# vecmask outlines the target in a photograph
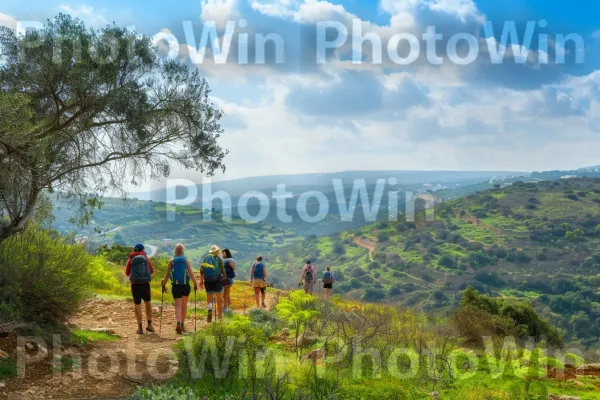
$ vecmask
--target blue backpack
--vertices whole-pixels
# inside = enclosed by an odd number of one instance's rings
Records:
[[[254,264],[254,270],[253,277],[256,279],[264,279],[264,265],[262,262],[258,262]]]
[[[324,274],[323,281],[324,284],[331,284],[335,281],[334,280],[332,272],[328,271],[327,270]]]
[[[225,259],[224,261],[224,265],[227,277],[231,279],[235,278],[236,277],[236,273],[235,272],[230,266],[230,265],[233,260],[234,259]]]
[[[172,261],[172,267],[170,277],[172,284],[177,285],[188,285],[191,279],[189,275],[187,268],[187,258],[182,256],[174,257]]]
[[[221,274],[222,260],[220,257],[209,254],[205,258],[203,263],[201,267],[203,274],[205,282],[217,282]]]
[[[131,259],[129,280],[133,284],[143,284],[151,282],[151,273],[148,260],[145,255],[137,255]]]

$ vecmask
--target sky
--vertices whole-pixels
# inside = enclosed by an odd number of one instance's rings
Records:
[[[81,19],[89,26],[97,28],[113,22],[152,37],[160,32],[176,39],[173,49],[178,59],[203,72],[210,85],[214,104],[226,112],[220,144],[229,151],[226,172],[215,179],[232,179],[249,176],[353,170],[479,170],[527,171],[576,168],[600,164],[600,50],[600,2],[589,0],[558,1],[554,0],[232,0],[172,1],[82,0],[78,2],[46,0],[3,0],[0,4],[0,24],[15,26],[15,21],[44,21],[63,11]],[[226,35],[226,21],[236,22],[231,50],[225,64],[214,63],[215,52],[207,49],[204,60],[197,63],[201,33],[212,22],[221,41]],[[420,38],[432,26],[442,38],[433,49],[443,59],[441,65],[430,62],[422,41],[420,55],[410,63],[397,62],[410,56],[408,40],[395,41],[396,58],[387,55],[388,46],[399,34]],[[348,28],[349,40],[324,54],[324,63],[318,63],[318,43],[335,40],[335,29],[318,38],[319,29],[325,22]],[[257,34],[275,34],[283,39],[282,62],[277,62],[273,45],[266,48],[266,63],[259,65],[254,52],[259,46],[254,39]],[[457,57],[451,58],[448,47],[454,34],[473,36],[479,52],[464,66],[451,61],[470,55],[474,42],[454,41]],[[375,62],[377,46],[351,44],[358,26],[364,34],[373,34],[382,42],[382,62]],[[241,64],[239,32],[250,36],[248,64]],[[516,28],[517,43],[501,41],[507,22]],[[197,173],[174,169],[173,177],[197,179]],[[491,48],[505,50],[503,62],[494,62]],[[523,42],[528,26],[534,26],[531,43]],[[559,36],[576,35],[581,41],[559,41]],[[247,26],[238,27],[242,19]]]

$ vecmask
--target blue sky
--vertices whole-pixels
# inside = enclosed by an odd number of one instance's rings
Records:
[[[224,179],[258,175],[368,169],[536,170],[572,168],[600,164],[596,149],[600,148],[600,21],[600,1],[574,0],[568,3],[551,0],[245,0],[158,1],[38,0],[27,2],[4,0],[0,6],[0,23],[13,27],[16,21],[43,21],[61,12],[71,13],[95,28],[114,22],[152,36],[162,31],[178,40],[178,58],[203,72],[211,85],[215,103],[226,112],[222,144],[230,150]],[[276,33],[283,38],[285,63],[274,64],[272,50],[267,50],[267,65],[256,65],[253,61],[254,40],[250,39],[250,64],[239,65],[236,49],[222,66],[210,61],[213,52],[209,51],[205,63],[192,63],[194,51],[184,33],[183,21],[191,21],[196,43],[208,21],[215,21],[221,40],[226,21],[247,20],[245,31],[248,35]],[[316,25],[330,20],[346,26],[351,34],[355,20],[364,32],[376,35],[384,43],[382,64],[372,63],[374,52],[370,45],[363,46],[363,64],[351,63],[353,50],[350,42],[328,54],[326,64],[316,64]],[[423,52],[411,65],[398,65],[386,52],[386,46],[399,32],[420,38],[429,25],[444,37],[435,48],[444,59],[443,65],[432,65]],[[497,49],[505,23],[513,20],[521,39],[529,21],[536,23],[533,42],[528,45],[507,43],[504,61],[494,65],[489,45]],[[480,52],[468,65],[452,64],[446,47],[454,34],[472,34]],[[581,37],[583,48],[570,41],[563,48],[554,46],[560,34]],[[539,33],[549,36],[548,52],[538,44]],[[457,53],[465,57],[468,49],[464,40],[457,45]],[[487,37],[483,27],[488,22],[494,29],[494,38]],[[566,63],[556,64],[557,51],[564,51]],[[400,43],[399,55],[408,56],[407,42]],[[190,172],[175,171],[177,177],[198,178]],[[232,48],[240,44],[234,35]],[[540,27],[538,21],[544,20],[548,26]]]

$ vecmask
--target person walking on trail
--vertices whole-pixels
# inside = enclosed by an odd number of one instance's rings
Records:
[[[190,262],[184,254],[185,248],[183,244],[180,243],[175,246],[174,252],[174,256],[168,263],[165,276],[161,283],[163,292],[166,292],[166,285],[169,280],[171,281],[171,289],[175,304],[175,311],[177,323],[176,328],[177,335],[185,331],[184,325],[187,315],[187,310],[188,302],[191,290],[190,281],[194,282],[193,283],[194,292],[198,289],[198,284],[194,275]]]
[[[231,291],[234,281],[236,275],[235,271],[236,265],[231,253],[230,249],[223,249],[224,266],[226,275],[228,280],[228,284],[224,288],[224,312],[232,312]]]
[[[325,294],[327,301],[330,297],[332,288],[334,281],[335,283],[335,278],[333,274],[331,271],[330,267],[327,267],[322,280],[323,282],[323,287],[325,290]]]
[[[144,301],[147,320],[146,332],[154,332],[152,321],[151,291],[150,284],[154,270],[151,262],[145,253],[143,244],[135,244],[134,251],[130,254],[126,264],[125,275],[130,279],[132,296],[134,301],[135,309],[135,314],[138,325],[137,334],[144,334],[142,322],[142,311],[141,302]]]
[[[306,294],[310,294],[312,295],[315,283],[315,267],[312,265],[310,260],[308,260],[303,268],[303,270],[299,286],[301,286],[304,281],[304,290]]]
[[[259,308],[261,307],[266,308],[265,300],[267,284],[266,282],[267,276],[267,272],[262,256],[258,256],[251,268],[250,273],[251,284],[254,289],[256,303],[256,307]]]
[[[224,266],[224,262],[221,256],[221,251],[219,247],[214,245],[209,249],[209,254],[205,257],[200,269],[201,279],[200,286],[205,288],[207,295],[208,311],[207,322],[211,323],[213,319],[213,301],[216,297],[217,308],[216,312],[218,320],[221,320],[223,316],[223,292],[224,288],[222,282],[223,278],[226,277]]]

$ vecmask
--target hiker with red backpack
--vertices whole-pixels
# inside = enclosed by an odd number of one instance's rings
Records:
[[[332,271],[331,271],[330,267],[327,267],[323,277],[322,279],[323,285],[324,290],[325,288],[325,294],[327,301],[330,297],[332,288],[334,281],[335,283],[335,278]]]
[[[266,308],[265,300],[267,284],[266,282],[267,276],[267,272],[262,256],[258,256],[251,268],[250,272],[250,276],[251,284],[254,289],[255,295],[256,305],[257,309],[261,307]]]
[[[187,316],[187,311],[188,301],[191,290],[190,281],[194,282],[193,283],[194,292],[198,289],[198,284],[194,275],[190,262],[184,254],[185,248],[183,244],[179,243],[175,246],[174,253],[174,257],[168,262],[167,269],[165,276],[161,283],[163,294],[166,290],[166,285],[169,279],[171,280],[172,289],[172,294],[175,301],[175,311],[177,323],[176,328],[176,333],[181,335],[185,330],[184,324]]]
[[[200,286],[205,288],[207,295],[208,313],[207,322],[211,323],[213,319],[213,301],[216,297],[217,309],[217,319],[221,320],[223,317],[223,293],[225,281],[229,281],[226,274],[220,248],[214,244],[210,249],[208,254],[204,259],[200,269],[200,273],[201,279]]]
[[[131,283],[131,291],[135,306],[135,313],[138,325],[137,334],[144,334],[142,322],[142,313],[141,302],[144,301],[147,320],[146,332],[154,332],[152,321],[151,291],[150,284],[154,270],[151,262],[144,250],[143,244],[135,244],[134,251],[130,254],[126,265],[125,272],[126,276],[128,276]]]
[[[315,268],[309,259],[304,266],[299,286],[303,286],[302,285],[304,281],[304,290],[306,294],[310,294],[312,295],[315,283]]]

